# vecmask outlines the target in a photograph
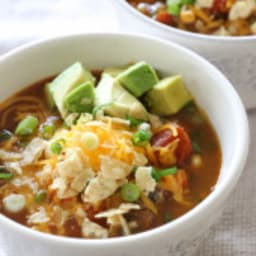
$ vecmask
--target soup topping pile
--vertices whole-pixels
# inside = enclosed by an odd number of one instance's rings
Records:
[[[101,238],[124,236],[154,228],[177,218],[195,206],[210,193],[217,179],[221,163],[220,147],[216,135],[205,115],[195,104],[180,75],[171,76],[160,79],[156,71],[146,62],[142,61],[124,68],[108,68],[102,71],[96,70],[89,72],[78,62],[70,66],[55,78],[39,82],[16,94],[0,105],[1,122],[0,139],[0,213],[36,230],[53,234],[72,237]]]
[[[129,3],[142,13],[160,22],[170,26],[184,30],[205,34],[224,36],[237,36],[256,35],[256,0],[162,0],[128,0]]]

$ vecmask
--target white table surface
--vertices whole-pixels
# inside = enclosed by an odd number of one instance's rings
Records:
[[[92,31],[118,31],[120,28],[113,8],[108,0],[23,0],[0,0],[0,55],[13,48],[26,42],[45,37],[69,33]],[[256,255],[256,165],[256,110],[251,110],[248,114],[250,123],[251,137],[251,143],[249,156],[247,164],[242,176],[225,209],[223,216],[213,228],[208,238],[204,241],[199,250],[198,256],[251,256]],[[17,256],[15,255],[8,255],[8,250],[1,241],[1,226],[0,228],[0,256]]]

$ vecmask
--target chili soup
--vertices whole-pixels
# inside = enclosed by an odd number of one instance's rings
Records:
[[[217,181],[221,165],[221,148],[216,134],[204,111],[198,107],[180,75],[161,77],[151,65],[143,61],[125,67],[111,68],[87,71],[79,61],[69,67],[56,77],[37,82],[14,95],[0,105],[0,212],[15,221],[39,231],[62,236],[87,238],[101,238],[125,236],[148,230],[172,221],[195,207],[211,193]]]

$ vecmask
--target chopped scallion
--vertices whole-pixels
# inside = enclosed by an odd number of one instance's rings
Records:
[[[60,139],[52,143],[51,144],[50,146],[52,153],[57,154],[57,155],[61,153],[64,145],[65,144],[65,140],[64,139]]]
[[[196,3],[195,2],[195,0],[182,0],[182,4],[184,5],[188,5]]]
[[[47,191],[43,190],[39,190],[41,191],[38,191],[35,195],[34,199],[36,203],[41,203],[47,199]]]
[[[131,116],[127,116],[127,120],[129,120],[131,128],[132,127],[136,127],[145,121],[138,119],[137,119]]]
[[[139,188],[136,184],[132,183],[125,183],[121,188],[121,195],[122,199],[126,202],[133,202],[138,200],[140,196],[140,190]]]
[[[23,195],[19,194],[11,194],[7,196],[3,199],[3,205],[5,209],[6,210],[11,213],[16,213],[20,212],[25,208],[26,204],[26,199]]]
[[[159,170],[157,170],[153,168],[151,174],[154,179],[158,182],[160,181],[162,177],[169,175],[173,175],[177,173],[177,168],[175,167],[173,167],[171,168]]]
[[[28,116],[20,122],[17,127],[15,131],[15,134],[21,136],[25,136],[30,135],[34,133],[37,127],[39,122],[37,118],[33,116]]]
[[[132,141],[135,146],[145,146],[150,140],[152,136],[151,132],[143,130],[140,130],[135,133],[134,133],[132,137]]]
[[[42,129],[42,135],[44,139],[50,139],[54,134],[56,129],[55,125],[51,124],[47,124],[43,126]]]
[[[174,16],[178,16],[180,12],[181,8],[181,5],[176,3],[175,3],[168,5],[167,9],[168,13]]]
[[[99,145],[99,139],[97,135],[95,133],[91,132],[85,132],[81,137],[81,142],[82,142],[84,147],[89,150],[93,150],[97,148]]]
[[[182,6],[185,5],[193,4],[196,1],[194,0],[167,0],[167,12],[172,15],[174,16],[178,16],[180,13]]]
[[[12,173],[0,173],[0,180],[7,180],[7,181],[11,180],[14,176],[14,174]]]

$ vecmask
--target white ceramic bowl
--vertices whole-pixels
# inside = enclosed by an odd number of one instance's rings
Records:
[[[215,36],[211,36],[188,32],[171,27],[160,23],[142,14],[126,2],[126,0],[112,0],[113,5],[117,7],[116,12],[120,22],[120,28],[123,31],[144,33],[166,39],[187,47],[195,51],[208,59],[219,67],[223,72],[233,83],[241,97],[247,109],[256,107],[256,74],[255,70],[256,62],[256,36],[231,37]]]
[[[248,125],[245,110],[237,94],[230,83],[215,67],[199,56],[190,51],[172,43],[165,41],[144,36],[113,34],[81,34],[42,41],[19,48],[0,58],[0,76],[1,80],[0,95],[0,101],[29,84],[60,72],[65,67],[78,60],[82,61],[87,68],[98,68],[122,65],[138,60],[144,60],[150,63],[164,74],[182,74],[187,86],[194,96],[199,105],[208,113],[209,117],[217,132],[221,143],[223,158],[219,180],[213,192],[201,203],[185,215],[168,224],[146,232],[126,237],[97,240],[74,239],[49,235],[38,232],[18,224],[0,214],[0,224],[3,235],[3,242],[10,250],[7,256],[54,256],[58,255],[65,256],[80,256],[84,255],[105,256],[135,256],[143,254],[149,256],[157,255],[161,256],[172,255],[179,256],[191,255],[221,213],[226,199],[236,184],[244,166],[246,160],[248,148]]]

